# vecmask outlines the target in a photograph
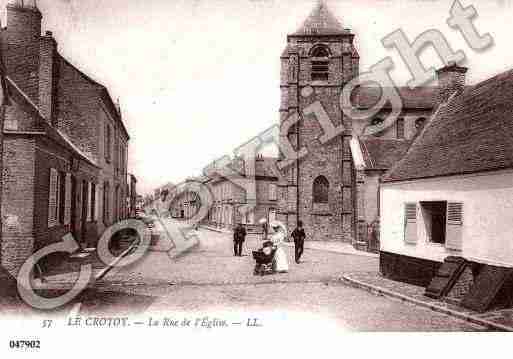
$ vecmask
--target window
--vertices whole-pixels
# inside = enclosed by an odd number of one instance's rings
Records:
[[[66,199],[66,173],[64,172],[60,172],[59,175],[59,179],[58,183],[59,189],[58,201],[59,213],[59,223],[64,224],[65,222]]]
[[[322,45],[314,48],[312,52],[312,57],[329,57],[329,51],[327,47]]]
[[[111,159],[111,155],[112,137],[111,128],[109,124],[107,122],[105,125],[105,158],[108,163],[110,163]]]
[[[312,81],[329,81],[329,51],[327,47],[323,46],[318,46],[313,49],[311,55],[312,59],[311,78]]]
[[[404,238],[406,243],[412,244],[416,244],[417,240],[417,203],[405,203],[405,211],[404,215],[405,223],[405,233]]]
[[[423,129],[425,125],[426,121],[426,119],[422,117],[420,118],[418,118],[415,122],[416,135],[420,134],[420,133]]]
[[[119,215],[120,215],[119,211],[120,207],[119,202],[119,194],[120,196],[119,189],[119,185],[117,185],[115,189],[114,209],[114,220],[117,221],[119,220]]]
[[[377,137],[381,137],[383,134],[384,119],[378,117],[376,118],[375,118],[371,121],[371,125],[374,129],[375,126],[375,128],[372,134]]]
[[[268,223],[272,223],[272,222],[276,221],[276,210],[274,208],[270,208],[269,210],[268,217]]]
[[[276,184],[269,184],[269,200],[274,201],[278,200],[277,199],[277,188]]]
[[[458,251],[462,249],[462,237],[463,215],[463,203],[453,203],[449,202],[447,205],[447,226],[446,243],[445,245],[447,249],[458,250]]]
[[[245,218],[246,216],[246,224],[253,224],[254,222],[254,212],[251,211],[251,212],[246,213]]]
[[[90,205],[91,221],[94,221],[96,218],[96,185],[95,183],[91,183],[91,198]]]
[[[328,203],[329,191],[329,183],[325,176],[319,176],[314,180],[313,187],[313,202],[316,203]]]
[[[404,139],[405,137],[405,130],[404,125],[405,125],[403,117],[396,120],[396,135],[397,139]]]
[[[427,241],[431,243],[441,244],[445,244],[446,240],[447,202],[441,201],[435,202],[420,202],[420,203]]]
[[[312,61],[312,65],[311,78],[312,81],[328,81],[329,77],[329,62],[327,61]]]
[[[114,156],[115,168],[116,175],[119,175],[120,165],[120,160],[119,141],[118,137],[114,134],[114,148],[113,152]]]
[[[50,168],[49,183],[48,191],[49,195],[48,200],[48,228],[52,227],[56,225],[58,221],[58,217],[59,211],[58,213],[59,203],[59,192],[60,194],[59,187],[60,189],[59,182],[59,172],[54,168]]]

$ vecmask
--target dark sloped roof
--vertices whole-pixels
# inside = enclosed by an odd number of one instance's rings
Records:
[[[393,167],[384,177],[384,181],[399,181],[423,178],[481,172],[509,168],[513,168],[513,71],[508,71],[467,89],[460,95],[454,96],[446,105],[442,105],[430,120],[421,134],[413,144],[406,156]]]
[[[360,137],[360,147],[365,161],[366,169],[375,169],[386,170],[390,168],[405,155],[411,145],[411,141],[400,139],[384,139],[371,136]]]
[[[425,87],[418,87],[411,89],[408,87],[398,87],[396,88],[403,103],[403,108],[412,109],[431,109],[435,106],[438,89],[437,87],[432,87],[429,86]],[[357,102],[354,104],[362,108],[369,108],[375,105],[381,99],[381,87],[373,86],[361,86],[353,91],[353,97]],[[388,93],[392,92],[394,88],[388,87],[384,87],[383,92]],[[391,106],[389,102],[385,106]]]
[[[302,25],[293,35],[332,35],[347,34],[340,22],[337,19],[330,11],[324,2],[320,1],[316,6]]]

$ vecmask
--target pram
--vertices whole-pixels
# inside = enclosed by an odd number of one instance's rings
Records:
[[[253,251],[253,257],[256,262],[254,270],[254,275],[259,275],[263,276],[267,274],[274,274],[273,265],[274,258],[277,248],[271,241],[268,241],[263,244],[263,248],[262,248],[257,251]]]

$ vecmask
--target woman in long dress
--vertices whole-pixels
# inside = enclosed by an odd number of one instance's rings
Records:
[[[288,260],[284,249],[283,248],[283,243],[286,237],[286,233],[285,230],[280,223],[276,222],[272,222],[271,227],[273,232],[270,236],[269,239],[277,246],[277,250],[275,254],[274,265],[275,272],[284,273],[288,272]]]

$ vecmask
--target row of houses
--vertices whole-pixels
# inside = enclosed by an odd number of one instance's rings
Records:
[[[2,224],[0,256],[2,266],[12,274],[16,274],[22,263],[34,252],[50,244],[60,241],[65,234],[71,233],[83,249],[93,247],[105,229],[117,221],[129,217],[136,194],[136,178],[127,173],[128,144],[130,137],[124,124],[119,106],[111,97],[107,88],[83,72],[60,53],[57,42],[50,31],[42,32],[42,14],[34,4],[13,2],[7,5],[7,26],[1,29],[0,37],[4,92],[9,96],[3,108],[3,127],[1,202]],[[47,256],[41,263],[43,269],[59,262],[64,254]]]
[[[258,222],[263,219],[269,222],[275,220],[279,204],[278,199],[278,191],[281,174],[276,167],[278,159],[270,157],[258,156],[253,159],[247,159],[240,157],[235,157],[227,164],[223,161],[215,161],[206,167],[202,176],[189,178],[179,185],[169,184],[156,189],[151,197],[147,197],[146,204],[150,207],[159,208],[162,214],[178,219],[188,220],[193,218],[198,214],[203,203],[200,194],[200,188],[206,189],[209,194],[208,210],[203,217],[199,219],[202,224],[219,228],[231,230],[239,223],[245,224],[249,230],[258,231],[263,228]],[[250,187],[244,185],[241,181],[252,183],[252,190],[246,190]],[[229,167],[229,175],[224,171]],[[249,207],[250,211],[242,210]],[[161,208],[165,204],[168,208]]]

